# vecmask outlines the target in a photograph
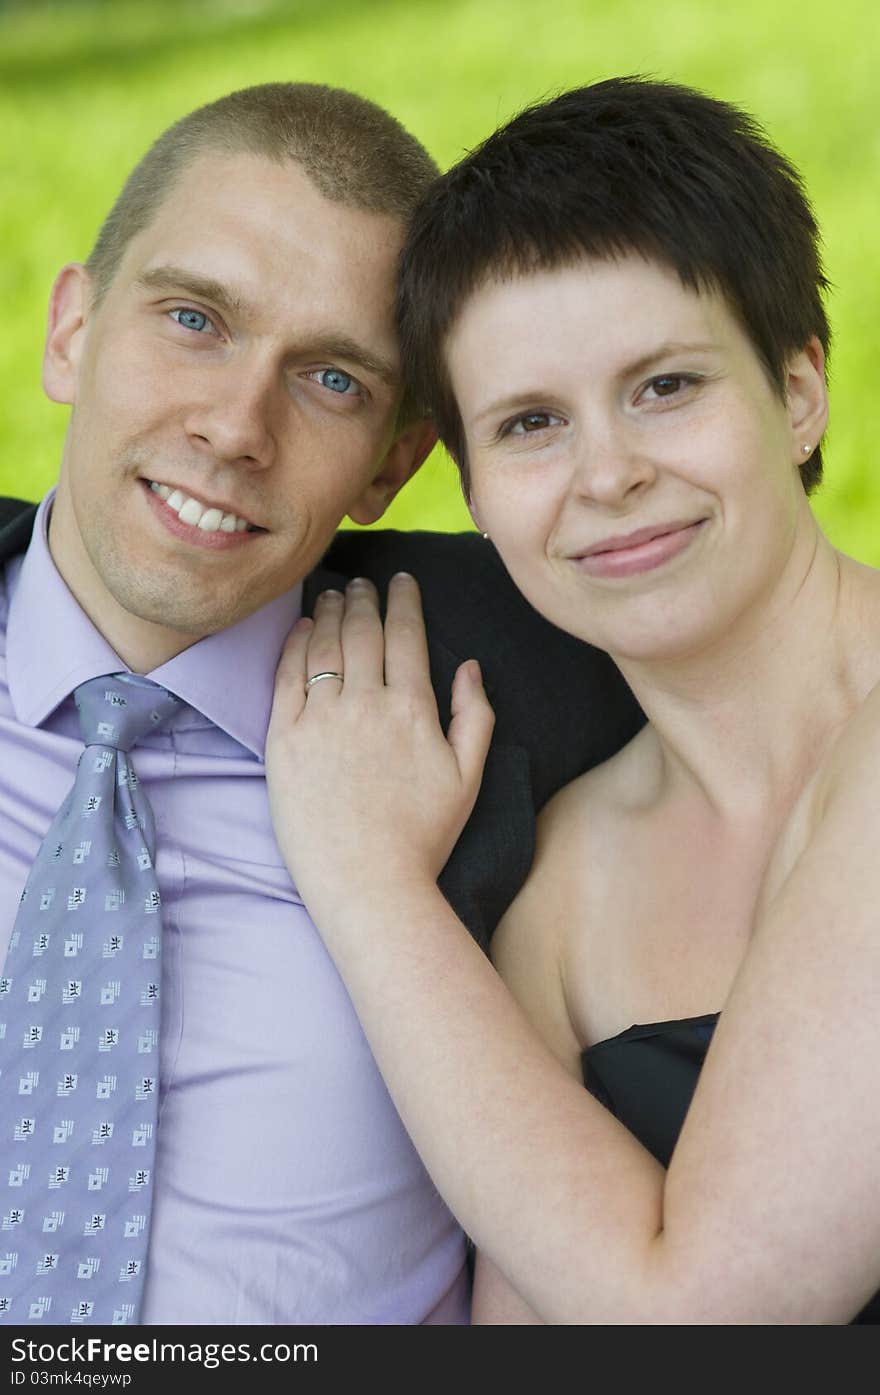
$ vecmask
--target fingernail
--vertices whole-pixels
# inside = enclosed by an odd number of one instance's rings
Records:
[[[465,671],[468,679],[474,686],[478,686],[482,684],[482,676],[481,667],[479,663],[475,658],[467,662]]]
[[[414,580],[414,577],[410,573],[403,571],[393,574],[392,581],[399,581],[410,582]]]
[[[351,579],[348,583],[348,589],[362,589],[369,586],[369,582],[364,577],[357,577]]]
[[[340,591],[333,589],[329,589],[322,592],[318,598],[317,605],[326,602],[338,602],[343,600],[343,595]]]

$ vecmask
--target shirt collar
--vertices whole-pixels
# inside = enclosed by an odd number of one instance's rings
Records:
[[[48,522],[54,490],[39,505],[30,546],[18,566],[8,565],[7,675],[10,697],[17,718],[26,725],[38,726],[83,681],[105,674],[130,670],[87,617],[57,571],[48,547]],[[196,643],[147,675],[167,688],[263,760],[277,665],[286,636],[301,613],[301,583],[239,622]]]

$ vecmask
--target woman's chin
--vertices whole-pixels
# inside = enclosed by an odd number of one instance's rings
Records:
[[[611,624],[607,615],[600,619],[560,611],[555,614],[548,608],[541,611],[550,622],[580,640],[606,652],[618,663],[661,664],[682,662],[714,649],[729,634],[730,626],[717,615],[709,616],[700,610],[689,613],[684,603],[667,600],[665,604],[633,607],[626,614],[621,607]]]

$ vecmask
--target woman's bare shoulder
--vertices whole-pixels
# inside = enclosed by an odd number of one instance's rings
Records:
[[[568,784],[545,805],[538,818],[535,855],[527,881],[501,925],[500,944],[511,934],[519,934],[521,925],[540,919],[546,935],[554,936],[553,926],[568,926],[583,919],[590,906],[601,902],[603,882],[612,876],[622,849],[626,847],[628,822],[632,814],[646,798],[656,760],[654,735],[646,726],[615,755]]]
[[[587,825],[595,829],[598,824],[610,825],[643,807],[650,799],[655,786],[658,767],[658,745],[652,728],[647,724],[620,750],[601,764],[585,772],[560,790],[543,808],[538,819],[539,841],[543,843],[555,841],[575,829],[580,829]]]
[[[832,808],[843,813],[848,808],[865,812],[872,810],[880,817],[880,681],[878,681],[846,723],[822,765],[816,784],[813,814],[817,821]]]
[[[801,857],[828,828],[829,815],[835,825],[842,819],[866,820],[873,829],[880,818],[880,779],[880,572],[841,556],[841,571],[849,603],[842,622],[849,632],[847,663],[849,685],[853,695],[853,706],[794,803],[771,860],[758,910],[766,909]]]
[[[880,686],[879,682],[854,710],[793,804],[770,859],[756,908],[756,924],[761,920],[804,857],[835,830],[845,838],[850,823],[880,837]]]
[[[595,919],[594,913],[603,903],[606,883],[612,881],[626,838],[627,819],[645,798],[654,759],[652,735],[644,728],[618,754],[571,782],[550,800],[539,817],[535,857],[528,879],[496,930],[492,943],[492,960],[559,1060],[573,1070],[581,1050],[568,1008],[566,988],[567,943],[573,928]]]

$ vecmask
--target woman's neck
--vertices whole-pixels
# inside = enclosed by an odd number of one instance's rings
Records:
[[[788,568],[764,599],[704,648],[672,660],[616,660],[648,717],[657,756],[657,796],[673,792],[701,794],[721,817],[748,818],[788,808],[820,762],[845,722],[880,677],[880,576],[836,552],[817,529],[810,545],[793,554]],[[871,644],[872,623],[879,639]]]

